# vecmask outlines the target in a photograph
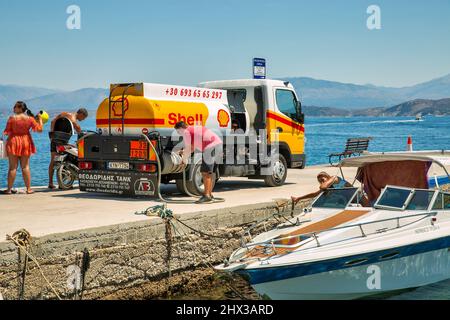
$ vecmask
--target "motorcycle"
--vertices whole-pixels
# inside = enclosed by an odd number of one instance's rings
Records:
[[[56,147],[57,154],[54,160],[56,174],[58,185],[61,190],[68,190],[73,188],[73,185],[78,178],[78,150],[76,146],[69,144],[61,145]]]
[[[78,148],[74,145],[66,143],[67,144],[61,144],[56,147],[57,154],[54,160],[54,168],[55,168],[58,185],[60,190],[68,190],[73,188],[73,185],[78,178],[79,167]],[[84,131],[78,135],[78,139],[91,134],[98,134],[94,131]]]

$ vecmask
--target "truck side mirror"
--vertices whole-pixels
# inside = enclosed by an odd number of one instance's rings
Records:
[[[299,123],[304,124],[304,113],[302,111],[302,106],[300,101],[297,101],[297,117],[296,117]]]
[[[304,118],[304,113],[300,113],[297,117],[297,119],[300,124],[304,124],[304,120],[305,116]]]

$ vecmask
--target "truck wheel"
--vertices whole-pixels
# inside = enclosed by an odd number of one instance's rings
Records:
[[[193,176],[192,174],[193,180],[189,179],[186,181],[186,185],[188,192],[197,196],[201,196],[204,192],[204,187],[202,174],[200,171],[201,164],[199,163],[194,166],[193,172]],[[212,187],[214,190],[214,188],[216,181],[216,175],[215,172],[212,176]]]
[[[269,175],[265,176],[264,181],[266,185],[267,186],[271,187],[275,187],[283,185],[286,179],[287,175],[287,162],[283,155],[280,154],[276,156],[279,158],[273,162],[270,172],[272,173]]]

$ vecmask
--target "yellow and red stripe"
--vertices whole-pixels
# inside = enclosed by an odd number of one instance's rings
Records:
[[[278,114],[268,111],[267,114],[267,118],[270,119],[277,121],[281,123],[289,126],[296,130],[303,132],[305,131],[304,126],[288,118],[283,117]]]
[[[147,118],[143,118],[141,119],[124,119],[124,124],[127,125],[164,125],[165,123],[165,119],[160,119],[156,118],[152,119]],[[122,123],[122,119],[97,119],[96,122],[97,126],[101,126],[108,125],[111,123],[111,125],[121,125]]]

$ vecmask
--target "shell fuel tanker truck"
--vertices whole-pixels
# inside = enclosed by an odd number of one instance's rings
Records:
[[[79,179],[81,191],[107,193],[132,196],[158,196],[160,184],[175,181],[178,189],[182,194],[199,195],[204,191],[200,167],[201,155],[195,154],[188,165],[183,164],[180,155],[173,150],[181,138],[174,135],[174,125],[181,120],[190,125],[202,125],[217,133],[223,140],[223,162],[217,166],[215,182],[221,177],[232,176],[263,180],[267,186],[274,187],[285,184],[288,168],[301,168],[305,167],[304,136],[304,117],[298,97],[291,83],[275,80],[242,80],[216,81],[202,83],[197,87],[189,87],[147,83],[111,84],[109,98],[105,99],[98,108],[96,117],[97,133],[85,136],[78,141],[79,155]],[[232,122],[239,127],[238,131],[232,130]]]

